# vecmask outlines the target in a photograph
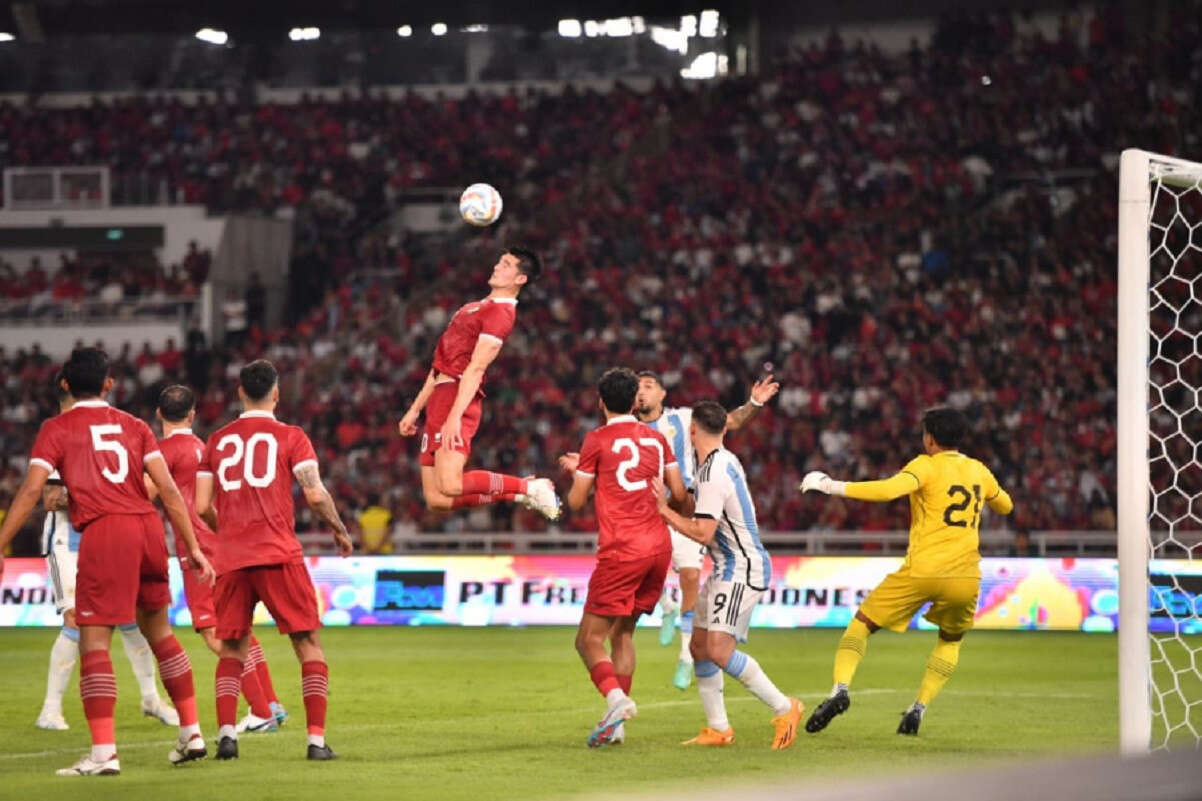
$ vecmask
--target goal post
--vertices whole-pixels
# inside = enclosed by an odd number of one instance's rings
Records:
[[[1150,569],[1164,559],[1202,557],[1196,534],[1202,523],[1202,165],[1138,150],[1125,150],[1120,161],[1118,223],[1117,467],[1116,476],[1119,594],[1119,696],[1120,744],[1123,754],[1140,754],[1178,742],[1198,745],[1202,727],[1202,626],[1195,566],[1163,568],[1172,574],[1167,585],[1159,572],[1154,585]]]

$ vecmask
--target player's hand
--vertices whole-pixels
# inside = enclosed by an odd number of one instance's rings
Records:
[[[568,473],[574,473],[578,467],[580,458],[579,452],[569,452],[559,457],[558,462],[561,468]]]
[[[411,409],[403,416],[398,425],[399,433],[406,437],[415,435],[418,429],[417,422],[420,412]]]
[[[211,587],[215,585],[215,571],[202,552],[198,549],[192,551],[189,557],[193,567],[196,571],[199,579],[202,583]]]
[[[441,444],[440,449],[447,450],[452,450],[463,446],[462,429],[462,422],[460,418],[453,418],[449,417],[441,430]]]
[[[770,374],[754,383],[749,397],[756,403],[762,405],[766,403],[778,393],[780,387],[779,383],[773,380],[774,376]]]
[[[333,536],[339,556],[344,558],[348,556],[353,552],[354,548],[352,540],[345,531],[341,532],[336,531]]]
[[[817,491],[828,495],[834,492],[836,482],[827,474],[821,471],[811,471],[804,476],[799,488],[802,493],[809,491]]]
[[[655,496],[658,511],[662,514],[669,506],[668,497],[663,479],[659,475],[651,478],[651,488]]]

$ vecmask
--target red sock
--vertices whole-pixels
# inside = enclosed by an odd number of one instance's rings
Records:
[[[617,674],[616,677],[618,684],[625,694],[630,695],[632,684],[632,675]]]
[[[323,661],[304,661],[301,666],[303,699],[306,712],[307,729],[309,734],[324,735],[328,702],[328,665]]]
[[[160,677],[178,712],[181,727],[198,724],[198,717],[191,664],[187,654],[173,634],[169,635],[151,646],[158,662]]]
[[[515,499],[516,493],[509,493],[487,494],[482,493],[466,494],[455,497],[452,502],[452,508],[459,508],[472,507],[506,501],[512,503]]]
[[[221,657],[217,663],[215,683],[215,689],[217,720],[219,726],[234,726],[237,721],[237,711],[238,697],[244,671],[243,664],[239,659],[228,657]]]
[[[80,680],[79,685],[85,714],[90,730],[93,745],[115,744],[114,712],[117,694],[117,687],[111,659],[107,650],[96,650],[83,653],[80,659]]]
[[[259,683],[266,698],[269,703],[278,703],[279,699],[275,693],[269,669],[259,641],[252,634],[250,640],[249,659],[254,662],[258,676]]]
[[[241,687],[242,693],[246,698],[249,705],[251,714],[263,719],[269,719],[273,717],[269,704],[260,684],[256,665],[248,658],[244,664],[241,676]]]
[[[462,481],[462,494],[481,493],[495,495],[503,493],[525,493],[527,489],[527,480],[519,477],[482,470],[475,470],[464,473]]]
[[[620,688],[620,684],[615,672],[616,671],[611,660],[604,660],[594,665],[590,670],[590,677],[602,696],[607,696],[612,690]]]

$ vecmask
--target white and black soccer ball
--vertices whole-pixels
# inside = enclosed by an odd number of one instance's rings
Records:
[[[503,203],[500,193],[492,186],[486,183],[474,183],[465,189],[461,196],[459,206],[461,215],[465,222],[478,227],[483,227],[493,224],[501,215]]]

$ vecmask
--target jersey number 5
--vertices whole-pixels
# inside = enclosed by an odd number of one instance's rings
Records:
[[[954,485],[948,488],[948,496],[952,498],[960,498],[957,502],[950,504],[945,510],[943,517],[944,521],[948,526],[977,528],[981,504],[981,492],[980,485],[973,485],[971,494],[964,486]],[[954,519],[952,514],[966,511],[975,498],[975,502],[970,519]]]
[[[618,483],[625,491],[633,492],[648,488],[648,483],[646,479],[631,481],[628,477],[628,471],[640,465],[640,454],[639,445],[653,447],[659,452],[659,469],[657,475],[662,475],[664,463],[664,452],[660,441],[654,438],[639,438],[637,446],[634,440],[627,438],[621,438],[614,440],[611,451],[618,454],[626,450],[630,456],[618,464],[616,475]]]
[[[120,442],[105,439],[106,436],[120,436],[122,432],[120,425],[116,424],[100,424],[90,426],[90,430],[93,447],[96,452],[110,452],[115,454],[117,458],[117,468],[115,472],[106,467],[101,468],[101,475],[111,483],[120,484],[125,481],[129,473],[129,455],[127,450]]]
[[[276,476],[278,449],[278,442],[272,433],[265,432],[257,432],[244,441],[240,435],[228,434],[219,441],[216,448],[218,453],[224,452],[228,446],[234,447],[230,455],[222,459],[217,470],[217,476],[222,489],[227,492],[241,489],[244,480],[250,486],[256,488],[265,488],[273,482]],[[255,451],[260,444],[266,446],[265,465],[262,475],[256,475],[254,471]],[[242,467],[242,480],[228,477],[226,472],[241,463]]]

